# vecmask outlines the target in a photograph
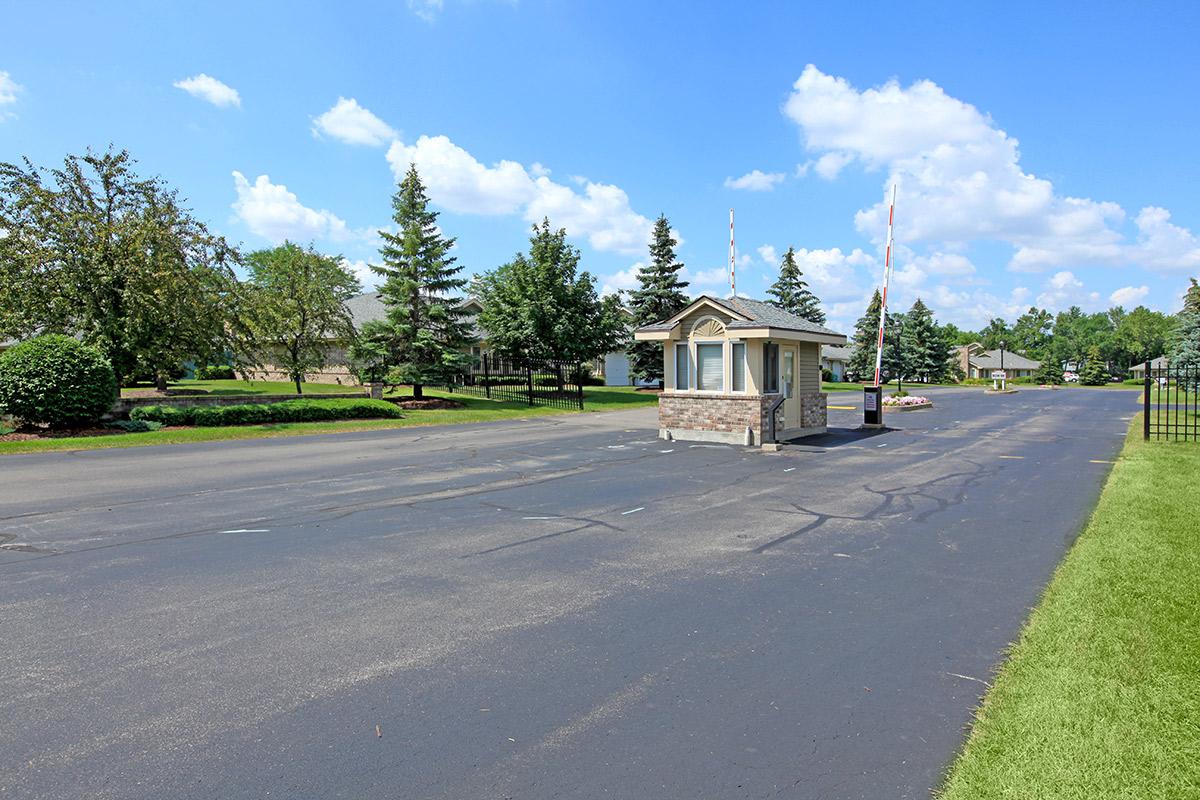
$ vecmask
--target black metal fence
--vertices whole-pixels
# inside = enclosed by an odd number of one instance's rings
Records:
[[[457,375],[453,384],[446,386],[448,390],[491,399],[522,403],[532,406],[538,405],[582,410],[584,406],[583,391],[584,370],[581,364],[564,361],[513,359],[485,353],[465,371]]]
[[[1146,374],[1143,401],[1143,436],[1145,440],[1168,441],[1200,441],[1200,369],[1195,366],[1172,366],[1169,362],[1163,367],[1152,368],[1149,361],[1145,365]]]

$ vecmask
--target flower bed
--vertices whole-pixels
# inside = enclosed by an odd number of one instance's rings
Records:
[[[932,406],[931,401],[927,397],[919,396],[905,396],[899,397],[892,395],[883,397],[882,403],[885,408],[890,408],[894,410],[905,410]]]

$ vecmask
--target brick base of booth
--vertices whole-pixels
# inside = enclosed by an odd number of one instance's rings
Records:
[[[659,437],[689,441],[707,441],[754,445],[762,444],[770,431],[769,408],[779,395],[708,394],[702,395],[664,391],[659,398]],[[800,427],[787,429],[782,407],[776,413],[776,439],[785,439],[826,432],[827,399],[824,393],[802,393],[797,398],[800,402]]]

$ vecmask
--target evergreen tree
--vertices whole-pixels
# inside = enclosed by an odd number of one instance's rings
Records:
[[[1169,354],[1171,370],[1181,369],[1192,370],[1195,375],[1200,376],[1200,288],[1195,279],[1191,279],[1191,285],[1184,299],[1184,309],[1180,312],[1173,336],[1173,342]]]
[[[778,280],[766,291],[772,298],[769,302],[773,305],[817,324],[824,324],[826,318],[818,299],[809,289],[801,271],[795,260],[795,250],[790,246],[782,261]]]
[[[689,285],[678,277],[684,265],[676,260],[675,248],[677,244],[665,215],[660,215],[655,224],[649,247],[650,263],[639,271],[639,288],[631,291],[629,305],[635,328],[668,319],[687,306],[690,300],[683,290]],[[659,382],[663,380],[663,350],[660,342],[632,342],[627,350],[632,376]]]
[[[388,382],[412,384],[414,398],[423,398],[423,385],[447,382],[465,363],[470,336],[460,300],[453,296],[467,284],[459,275],[461,268],[450,253],[456,239],[443,236],[437,225],[438,213],[429,209],[429,200],[415,166],[411,165],[392,199],[397,232],[379,231],[383,241],[380,253],[383,264],[370,268],[385,280],[378,290],[387,309],[386,319],[365,324],[361,334],[368,346],[387,350]]]
[[[1108,381],[1108,374],[1099,345],[1093,344],[1087,349],[1086,361],[1080,373],[1080,383],[1084,385],[1105,385]]]
[[[880,292],[876,289],[864,314],[855,324],[855,331],[850,343],[853,349],[851,357],[847,364],[847,371],[858,381],[873,381],[880,310],[882,303]]]
[[[936,323],[930,310],[919,297],[904,318],[902,334],[902,346],[904,373],[906,378],[914,379],[924,382],[935,382],[945,378],[950,368],[951,346],[945,335]]]
[[[1052,359],[1048,358],[1041,362],[1039,367],[1035,372],[1033,377],[1037,383],[1049,385],[1060,385],[1064,383],[1063,370],[1060,363]]]

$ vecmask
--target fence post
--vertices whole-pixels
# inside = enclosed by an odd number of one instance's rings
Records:
[[[576,365],[575,378],[577,383],[578,401],[578,406],[580,411],[584,410],[584,388],[583,390],[584,375],[582,371],[582,363]]]
[[[489,354],[485,352],[482,354],[484,378],[485,392],[487,399],[491,399],[491,386],[488,363],[489,358]]]
[[[1150,391],[1152,378],[1151,375],[1151,363],[1149,359],[1145,363],[1144,391],[1143,402],[1143,441],[1149,441],[1150,435]]]
[[[533,407],[534,403],[534,388],[532,364],[532,360],[527,360],[526,365],[527,372],[528,400],[528,404]]]

